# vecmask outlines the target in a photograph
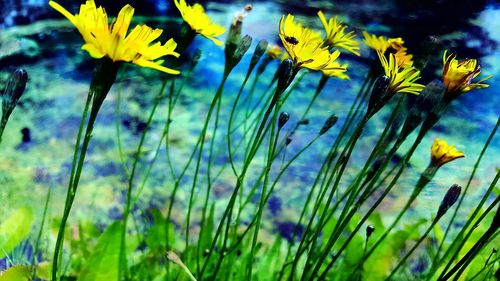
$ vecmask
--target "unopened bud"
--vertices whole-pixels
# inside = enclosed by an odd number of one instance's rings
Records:
[[[389,88],[391,78],[385,75],[382,75],[376,80],[372,89],[372,93],[371,93],[368,105],[369,110],[376,110],[380,109],[380,104],[383,100]]]
[[[298,121],[297,125],[308,125],[310,122],[310,120],[306,118],[303,119],[299,121]]]
[[[263,56],[267,49],[268,43],[266,40],[260,40],[257,46],[256,47],[253,55],[250,62],[250,67],[253,68],[258,62],[262,56]]]
[[[285,141],[285,145],[288,146],[292,141],[292,137],[291,136],[287,136]]]
[[[6,107],[5,103],[11,103],[15,107],[18,101],[24,92],[28,78],[27,72],[23,69],[16,69],[9,78],[6,86],[2,94],[3,98],[4,108]]]
[[[289,86],[293,79],[294,67],[293,61],[289,59],[284,59],[281,63],[278,69],[278,82],[277,91],[282,92]]]
[[[372,225],[368,225],[366,228],[366,237],[367,239],[371,236],[375,229]]]
[[[321,135],[322,135],[328,131],[331,128],[335,125],[338,120],[338,117],[334,115],[330,115],[326,121],[325,122],[319,133]]]
[[[461,191],[461,186],[454,184],[448,190],[440,204],[436,217],[436,220],[443,216],[448,210],[448,209],[452,207],[458,199],[460,195]]]
[[[281,112],[278,119],[278,128],[280,129],[287,123],[290,118],[290,116],[288,112]]]

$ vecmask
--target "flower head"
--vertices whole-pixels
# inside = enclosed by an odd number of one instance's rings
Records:
[[[281,18],[279,26],[279,35],[286,50],[288,55],[293,62],[296,69],[304,67],[313,70],[330,70],[339,68],[336,60],[341,53],[337,50],[332,53],[329,52],[328,48],[323,46],[323,42],[319,33],[304,27],[300,24],[294,22],[294,16],[290,14]]]
[[[92,57],[97,58],[108,57],[115,62],[120,61],[131,62],[140,66],[151,68],[171,74],[179,74],[179,71],[168,68],[161,65],[161,61],[155,62],[158,58],[168,55],[178,57],[179,55],[175,50],[177,44],[172,38],[163,45],[159,42],[149,45],[161,35],[162,29],[153,29],[145,25],[137,25],[127,36],[127,32],[135,9],[129,5],[124,6],[119,13],[118,17],[114,20],[112,24],[108,26],[108,17],[103,7],[96,7],[94,0],[87,0],[86,3],[81,5],[79,13],[74,15],[69,12],[59,4],[53,1],[48,2],[50,6],[65,16],[78,30],[81,34],[85,42],[82,49],[88,52]]]
[[[343,24],[335,18],[332,18],[327,21],[325,16],[322,11],[318,11],[318,15],[324,27],[326,34],[323,45],[332,48],[340,48],[352,53],[360,57],[359,48],[359,42],[355,41],[356,34],[352,31],[345,33],[347,26]]]
[[[211,20],[205,12],[203,6],[197,2],[193,6],[189,6],[184,0],[173,0],[176,6],[180,12],[183,19],[191,28],[192,30],[201,35],[212,41],[217,45],[222,45],[223,43],[214,37],[222,35],[225,31],[225,27],[214,23]]]
[[[456,159],[464,157],[464,153],[458,150],[453,146],[448,144],[443,140],[436,138],[431,148],[431,166],[439,167],[443,165]]]
[[[386,57],[380,50],[377,50],[377,53],[383,68],[386,76],[390,78],[390,81],[388,89],[389,94],[393,94],[398,92],[403,93],[408,93],[418,95],[425,87],[424,85],[414,82],[420,78],[420,71],[415,68],[416,67],[410,66],[404,68],[400,66],[399,58],[395,54],[389,53],[389,61]]]
[[[397,38],[387,38],[383,36],[377,36],[363,31],[363,37],[364,35],[366,45],[372,49],[378,52],[379,51],[386,55],[390,53],[394,54],[398,59],[399,67],[407,67],[413,65],[413,56],[407,53],[407,49],[404,45],[403,39],[399,37]]]
[[[455,98],[461,94],[469,91],[473,89],[479,89],[489,87],[489,84],[480,83],[492,77],[490,76],[472,84],[472,80],[478,76],[481,72],[480,67],[477,63],[477,60],[473,59],[457,60],[455,54],[448,55],[446,50],[443,55],[443,66],[442,79],[447,88],[446,92],[448,97]]]

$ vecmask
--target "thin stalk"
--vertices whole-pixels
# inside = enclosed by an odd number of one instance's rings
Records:
[[[436,254],[431,264],[431,268],[434,268],[438,258],[441,250],[452,226],[454,221],[466,195],[469,188],[474,177],[478,167],[487,149],[497,130],[500,124],[500,118],[499,118],[494,128],[490,134],[478,157],[477,161],[474,165],[473,169],[463,193],[454,211],[450,221],[447,226],[442,240],[438,247]]]
[[[35,244],[31,265],[32,279],[33,281],[34,279],[35,281],[37,268],[35,264],[39,262],[36,259],[39,251],[39,248],[45,222],[48,209],[48,205],[50,201],[50,198],[52,190],[49,186],[49,188],[46,198],[42,217],[42,221],[40,227]]]
[[[166,86],[166,81],[165,79],[158,95],[155,99],[153,106],[147,121],[143,132],[142,133],[132,165],[128,179],[128,186],[126,198],[126,204],[123,221],[123,227],[121,237],[120,255],[119,278],[123,272],[126,280],[128,273],[127,270],[127,259],[125,251],[126,238],[127,226],[128,218],[130,213],[132,200],[132,192],[134,179],[140,157],[145,139],[147,133],[151,125],[154,115],[159,104],[165,88]]]

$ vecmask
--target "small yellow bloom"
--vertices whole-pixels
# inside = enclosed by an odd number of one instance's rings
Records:
[[[434,142],[431,147],[431,165],[436,166],[434,167],[439,167],[443,165],[456,159],[464,157],[464,153],[458,150],[453,146],[448,144],[443,140],[436,138]]]
[[[307,68],[313,70],[330,70],[338,68],[338,64],[335,63],[340,53],[337,49],[332,53],[329,52],[328,48],[323,46],[323,42],[319,33],[304,27],[300,24],[294,22],[294,16],[290,14],[281,18],[279,26],[279,35],[290,59],[292,59],[296,68]]]
[[[87,0],[85,4],[81,5],[79,14],[73,15],[60,5],[54,1],[50,1],[49,5],[67,18],[78,30],[81,34],[85,42],[82,49],[88,52],[93,58],[100,58],[107,57],[116,62],[118,61],[131,62],[140,66],[151,68],[170,74],[179,74],[179,71],[162,66],[160,62],[154,62],[159,58],[167,55],[178,56],[180,55],[174,51],[177,45],[173,39],[168,40],[163,46],[160,42],[150,45],[150,43],[157,39],[162,33],[161,29],[153,29],[145,25],[137,25],[127,36],[127,32],[135,9],[129,5],[124,6],[119,13],[118,17],[114,20],[112,24],[108,26],[108,17],[103,7],[96,7],[94,0]]]
[[[404,42],[402,38],[387,38],[383,36],[378,36],[363,32],[363,37],[364,35],[366,45],[372,49],[376,51],[381,51],[384,55],[390,53],[395,54],[398,59],[399,67],[408,67],[413,65],[413,56],[407,53],[407,48],[404,47]]]
[[[275,59],[281,57],[283,53],[283,51],[281,47],[277,45],[270,45],[267,50],[266,53],[267,55],[273,59]]]
[[[411,66],[404,68],[400,67],[399,58],[395,54],[389,53],[389,61],[386,57],[381,51],[377,50],[377,53],[380,60],[386,76],[390,78],[389,94],[400,93],[408,93],[417,95],[423,90],[425,86],[421,84],[414,82],[419,79],[420,71],[415,68],[416,67]]]
[[[219,46],[223,44],[220,40],[214,38],[221,35],[227,30],[223,26],[213,23],[204,10],[203,6],[199,3],[195,3],[192,7],[188,5],[185,0],[173,0],[176,6],[180,12],[183,19],[191,28],[195,32],[209,39]]]
[[[480,74],[480,67],[477,63],[477,60],[473,59],[457,60],[455,54],[448,55],[446,50],[443,55],[443,66],[442,79],[447,88],[447,95],[451,95],[452,98],[456,97],[461,94],[474,89],[479,89],[489,87],[489,85],[480,83],[492,77],[490,76],[472,84],[472,80]]]
[[[360,57],[359,48],[360,50],[359,44],[360,43],[353,39],[356,37],[356,34],[352,31],[345,33],[347,26],[343,24],[335,18],[332,18],[327,21],[325,16],[322,11],[318,11],[318,15],[324,27],[326,34],[324,41],[324,45],[330,48],[340,48],[352,53]]]

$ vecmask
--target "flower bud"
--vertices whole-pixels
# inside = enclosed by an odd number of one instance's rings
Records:
[[[28,78],[27,72],[23,69],[16,69],[9,78],[6,86],[2,94],[3,98],[3,105],[5,109],[6,103],[10,103],[12,107],[16,106],[20,98],[24,92]]]
[[[307,118],[303,118],[305,119],[300,119],[302,120],[298,121],[297,125],[308,125],[310,122],[311,121]]]
[[[435,107],[440,105],[443,101],[444,94],[446,89],[445,85],[440,81],[436,79],[430,82],[418,96],[417,96],[415,105],[411,108],[406,119],[400,134],[400,138],[403,140],[420,125],[427,116]]]
[[[290,116],[288,112],[281,112],[278,119],[278,128],[280,129],[287,123],[290,118]]]
[[[454,184],[448,190],[440,204],[435,220],[437,220],[441,217],[446,213],[448,209],[452,207],[458,199],[460,195],[461,191],[461,186]]]
[[[266,40],[260,40],[257,46],[256,47],[253,55],[250,62],[250,68],[253,69],[253,68],[258,62],[262,56],[263,56],[267,49],[268,43]]]
[[[377,111],[381,108],[380,104],[382,103],[383,104],[384,97],[385,97],[390,85],[390,77],[386,76],[387,75],[382,75],[375,81],[370,97],[368,105],[368,109]]]
[[[277,91],[282,92],[289,86],[293,79],[294,73],[294,67],[293,61],[289,59],[284,59],[281,63],[278,69],[278,82]]]
[[[338,117],[333,114],[328,117],[328,118],[325,122],[319,133],[321,135],[322,135],[327,132],[330,128],[334,126],[338,120]]]
[[[367,239],[371,236],[375,229],[372,225],[368,225],[366,228],[366,237]]]
[[[292,141],[292,137],[291,136],[287,136],[285,141],[285,145],[288,146]]]

